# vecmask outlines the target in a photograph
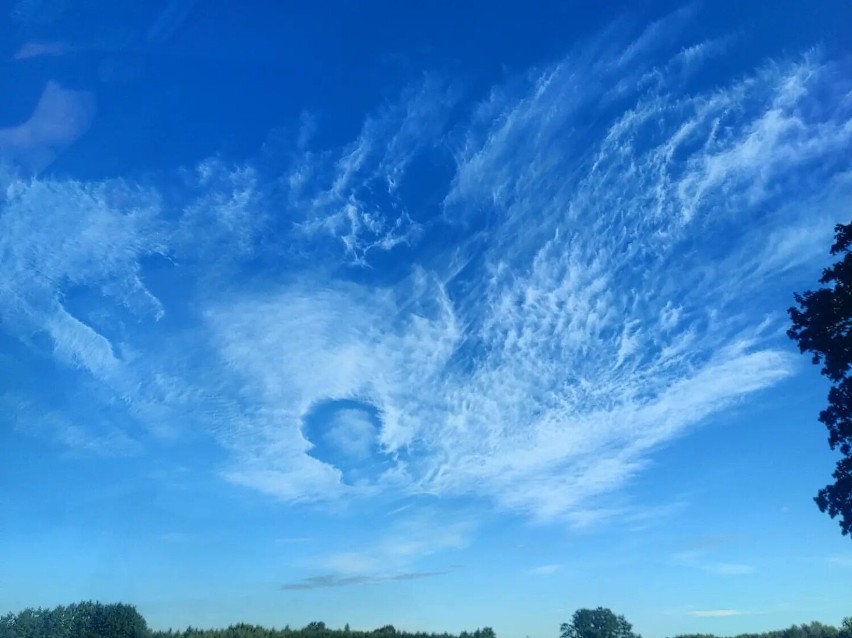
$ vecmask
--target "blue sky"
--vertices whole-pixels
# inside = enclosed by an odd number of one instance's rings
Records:
[[[829,479],[835,461],[817,418],[827,387],[784,334],[792,292],[812,286],[826,262],[833,224],[847,221],[852,202],[852,82],[846,2],[654,3],[297,3],[174,0],[143,3],[22,0],[4,8],[0,84],[0,450],[0,611],[90,599],[133,602],[155,628],[253,623],[300,626],[318,618],[331,625],[456,631],[490,625],[503,637],[552,638],[576,608],[603,605],[625,615],[646,638],[683,633],[765,630],[812,620],[839,624],[852,594],[852,547],[811,499]]]

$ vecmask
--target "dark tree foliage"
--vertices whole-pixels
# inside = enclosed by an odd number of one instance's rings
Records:
[[[575,612],[570,623],[563,623],[560,627],[560,638],[642,638],[637,634],[633,633],[632,626],[623,616],[614,614],[611,610],[601,607],[594,609],[580,609]]]
[[[168,631],[154,632],[152,638],[497,638],[494,632],[489,626],[472,632],[463,632],[458,636],[445,633],[441,634],[433,634],[421,632],[414,633],[401,631],[389,624],[371,631],[353,630],[348,625],[343,629],[330,629],[322,622],[312,622],[301,629],[292,629],[288,626],[283,629],[273,629],[245,624],[234,625],[224,629],[210,629],[206,630],[189,628],[183,631]]]
[[[182,631],[169,630],[152,632],[148,628],[145,620],[131,605],[85,602],[51,609],[26,609],[18,613],[0,617],[0,638],[392,638],[496,638],[494,631],[488,627],[471,632],[464,632],[460,635],[404,632],[387,625],[371,631],[351,630],[347,624],[344,630],[330,629],[322,622],[312,622],[301,629],[273,629],[242,623],[222,629],[198,629],[191,626]]]
[[[839,261],[824,270],[819,282],[827,285],[817,290],[794,295],[797,306],[789,309],[792,326],[786,334],[797,342],[801,353],[811,353],[813,363],[822,366],[821,373],[833,383],[828,396],[828,406],[819,414],[819,420],[828,428],[830,448],[839,450],[842,455],[833,474],[834,482],[820,490],[815,500],[821,511],[827,512],[832,519],[839,516],[842,534],[846,535],[852,533],[852,377],[849,370],[852,365],[852,224],[835,226],[835,241],[831,249],[832,256],[842,255]]]
[[[811,622],[810,624],[794,625],[786,629],[767,632],[759,634],[741,634],[732,638],[845,638],[843,632],[834,627],[817,622]],[[686,635],[675,636],[674,638],[717,638],[709,634],[690,634]],[[848,622],[852,627],[852,619],[848,618],[844,620],[844,627]]]
[[[313,622],[301,629],[291,629],[289,625],[282,629],[274,629],[242,623],[223,629],[198,629],[191,626],[184,630],[149,631],[145,620],[132,605],[85,602],[51,609],[26,609],[16,614],[10,614],[0,617],[0,638],[318,638],[372,638],[388,636],[399,638],[497,638],[494,630],[488,627],[455,635],[446,633],[404,632],[387,625],[371,631],[345,629],[331,629],[321,622]],[[607,608],[581,609],[574,613],[571,623],[561,625],[561,638],[640,638],[623,616],[617,616]],[[852,638],[852,617],[844,619],[840,629],[817,622],[793,626],[787,629],[759,634],[742,634],[733,638]],[[675,636],[675,638],[717,638],[709,634]]]
[[[44,609],[26,609],[17,614],[9,614],[0,618],[0,638],[152,638],[145,620],[133,606],[124,604],[103,604],[92,602],[84,602],[67,606],[60,606],[50,610]]]

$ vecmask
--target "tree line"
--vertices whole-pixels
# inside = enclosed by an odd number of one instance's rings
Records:
[[[495,632],[488,627],[469,632],[463,630],[460,634],[415,632],[399,631],[391,624],[372,630],[351,630],[348,624],[342,629],[331,629],[322,622],[312,622],[302,628],[293,628],[286,626],[282,629],[271,629],[260,626],[242,623],[222,629],[199,629],[191,627],[181,631],[172,630],[152,632],[151,638],[496,638]]]
[[[277,629],[242,623],[222,629],[199,629],[191,626],[181,630],[154,631],[149,628],[145,619],[131,604],[105,604],[89,601],[50,609],[30,608],[0,617],[0,638],[496,638],[495,632],[489,626],[472,632],[464,631],[459,634],[399,631],[390,624],[373,630],[351,630],[348,624],[342,629],[331,629],[322,622],[312,622],[301,628],[286,627]]]
[[[623,616],[614,614],[610,609],[599,607],[595,609],[580,609],[575,612],[570,622],[561,624],[560,638],[642,638],[639,634],[634,633],[631,625]],[[759,633],[744,633],[731,638],[852,638],[852,617],[843,618],[840,629],[817,621],[809,624],[795,625],[785,629]],[[719,638],[712,634],[680,634],[672,638]]]
[[[145,619],[131,604],[105,604],[89,601],[51,609],[29,608],[0,617],[0,638],[497,638],[494,630],[488,627],[458,634],[399,631],[390,624],[373,630],[351,630],[348,624],[342,629],[331,629],[322,622],[312,622],[301,628],[286,627],[277,629],[242,623],[222,629],[202,629],[191,627],[181,630],[154,631],[149,628]],[[577,609],[570,622],[561,624],[559,638],[641,638],[623,616],[617,615],[607,608],[599,607],[595,609]],[[758,634],[741,634],[733,638],[852,638],[852,617],[843,620],[840,628],[816,622]],[[685,634],[673,638],[718,638],[710,634]]]
[[[852,618],[845,618],[840,628],[817,622],[812,622],[808,624],[794,625],[786,629],[759,633],[746,633],[737,635],[731,638],[852,638]],[[717,638],[711,634],[683,634],[672,638]]]

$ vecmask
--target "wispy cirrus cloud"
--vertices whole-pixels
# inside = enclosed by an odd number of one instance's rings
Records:
[[[16,126],[0,128],[0,160],[15,161],[24,166],[31,172],[37,173],[48,167],[58,155],[83,135],[91,125],[96,112],[96,100],[94,94],[88,91],[67,88],[52,80],[46,83],[38,102],[29,118]],[[50,53],[46,50],[36,51],[25,48],[18,54],[36,55]]]
[[[59,42],[40,42],[35,41],[28,42],[21,46],[11,58],[15,60],[23,60],[43,56],[58,56],[63,55],[69,51],[71,47]]]
[[[376,434],[375,427],[372,421],[363,411],[350,409],[338,411],[333,420],[328,426],[326,436],[333,446],[345,456],[360,460],[369,458],[375,444]]]
[[[468,546],[477,527],[476,521],[469,515],[462,518],[448,513],[426,508],[400,517],[389,526],[387,531],[360,547],[316,556],[310,563],[319,568],[344,576],[372,576],[389,572],[404,573],[413,571],[418,561],[426,557],[453,553]]]
[[[50,180],[25,180],[8,173],[5,180],[5,197],[1,200],[0,233],[3,267],[0,277],[0,302],[6,327],[26,339],[40,333],[50,338],[53,355],[63,364],[84,370],[100,381],[118,384],[121,373],[121,355],[109,337],[95,325],[98,320],[108,325],[107,306],[101,305],[90,318],[82,318],[68,309],[70,291],[88,288],[114,304],[110,309],[113,315],[127,313],[156,320],[164,313],[159,300],[149,292],[140,277],[140,259],[163,249],[157,242],[157,206],[155,198],[119,181],[97,184]]]
[[[676,564],[713,574],[725,576],[735,576],[751,574],[755,572],[755,568],[751,565],[735,562],[718,561],[708,557],[706,551],[698,550],[687,550],[675,554],[673,558]]]
[[[828,563],[834,566],[848,568],[852,568],[852,554],[837,554],[830,556],[826,559]]]
[[[446,571],[423,571],[421,572],[408,572],[370,576],[345,576],[323,575],[309,577],[297,582],[282,585],[282,590],[309,590],[323,588],[394,582],[417,580],[444,575],[452,572]]]
[[[561,570],[562,566],[558,564],[546,564],[531,568],[528,572],[529,574],[537,576],[545,576],[554,574]]]
[[[713,609],[711,610],[696,610],[687,612],[687,615],[700,618],[729,617],[742,615],[747,612],[734,609]]]
[[[223,171],[211,159],[197,169],[205,178],[203,196],[189,191],[181,202],[168,202],[156,188],[121,179],[90,183],[70,179],[22,177],[12,164],[0,165],[0,258],[3,268],[0,277],[0,314],[5,332],[21,341],[35,356],[52,358],[57,367],[48,372],[62,377],[61,383],[84,390],[64,395],[65,404],[61,406],[79,424],[65,430],[78,449],[118,450],[120,445],[83,445],[83,441],[104,441],[105,434],[95,434],[89,412],[100,402],[109,409],[97,420],[112,424],[116,436],[137,426],[160,435],[173,435],[189,408],[196,422],[213,413],[222,418],[222,398],[210,396],[216,385],[200,388],[186,368],[204,354],[192,349],[199,344],[183,331],[157,328],[169,323],[166,306],[148,282],[152,261],[175,277],[174,286],[185,286],[190,274],[197,282],[198,268],[192,268],[201,256],[206,260],[221,249],[221,235],[230,236],[228,261],[238,260],[243,204],[251,198],[251,176],[238,169]],[[168,295],[169,312],[186,318],[187,307]],[[166,354],[161,348],[166,342],[181,345]],[[228,200],[215,190],[227,182]],[[187,225],[204,230],[189,238]],[[50,414],[57,406],[41,409]]]
[[[37,350],[43,333],[58,364],[96,381],[145,423],[198,428],[230,453],[221,475],[233,482],[292,503],[378,495],[474,497],[540,521],[583,523],[615,517],[606,497],[642,471],[659,447],[793,372],[793,356],[777,346],[778,300],[786,277],[817,260],[831,225],[824,208],[851,202],[852,185],[845,160],[852,145],[852,111],[835,63],[815,52],[767,64],[727,84],[697,88],[672,66],[710,64],[727,44],[678,42],[673,34],[688,10],[617,46],[603,38],[493,90],[476,104],[465,103],[448,84],[429,76],[367,119],[352,142],[337,149],[314,149],[307,134],[293,147],[288,171],[271,182],[263,167],[209,159],[181,176],[180,187],[145,188],[120,180],[89,185],[71,180],[5,178],[0,223],[0,296],[5,330]],[[308,422],[321,408],[330,410],[329,428],[371,440],[348,451],[373,468],[355,483],[332,460],[315,458]],[[340,552],[362,571],[393,555],[403,561],[434,550],[434,541]],[[701,563],[715,573],[747,573],[745,564]],[[377,423],[351,418],[370,413]],[[372,269],[379,258],[393,267]]]
[[[77,423],[58,410],[46,410],[43,406],[25,398],[6,393],[0,395],[0,405],[12,424],[18,431],[31,435],[42,436],[64,447],[72,454],[90,455],[106,457],[128,457],[140,455],[144,452],[144,446],[128,432],[102,416],[89,416]]]
[[[457,101],[456,91],[434,77],[428,76],[404,92],[397,101],[387,104],[379,113],[367,117],[357,138],[342,149],[322,152],[306,151],[295,156],[294,164],[286,180],[291,205],[300,217],[296,227],[310,237],[325,236],[341,242],[347,257],[354,265],[367,265],[370,251],[387,251],[416,239],[422,228],[399,191],[411,163],[418,155],[439,144],[451,109]]]

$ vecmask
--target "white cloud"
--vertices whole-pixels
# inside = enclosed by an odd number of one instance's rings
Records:
[[[7,418],[19,432],[44,436],[67,449],[73,454],[109,457],[125,457],[138,455],[143,452],[143,446],[122,428],[98,415],[91,415],[77,423],[61,412],[46,409],[23,397],[6,393],[0,395],[0,406]]]
[[[426,508],[397,519],[376,541],[358,549],[333,553],[312,559],[311,566],[343,575],[366,575],[409,570],[424,558],[465,548],[469,543],[476,526],[471,518],[459,518],[447,513],[439,514]]]
[[[838,554],[830,556],[826,560],[832,565],[840,567],[844,567],[848,568],[852,567],[852,554]]]
[[[403,93],[398,101],[389,104],[376,115],[367,118],[356,140],[342,149],[321,154],[305,152],[298,158],[287,177],[291,206],[300,219],[298,226],[307,237],[326,235],[339,241],[352,264],[364,266],[371,251],[388,251],[401,244],[410,244],[422,230],[397,192],[414,158],[438,143],[450,109],[456,101],[454,91],[428,76]]]
[[[147,32],[146,36],[149,41],[158,42],[164,42],[170,40],[174,35],[185,23],[191,15],[195,7],[198,3],[198,0],[170,0],[166,3],[166,7],[160,12]]]
[[[705,570],[722,575],[743,575],[752,573],[756,570],[752,566],[738,563],[710,563],[704,566]]]
[[[713,610],[696,610],[687,612],[688,615],[701,618],[710,617],[728,617],[742,615],[745,613],[741,611],[733,609],[715,609]]]
[[[184,417],[189,411],[194,422],[222,408],[223,399],[216,396],[217,386],[202,388],[196,373],[187,369],[187,359],[201,355],[188,349],[199,345],[192,335],[157,332],[156,328],[165,316],[165,305],[150,289],[143,271],[146,260],[156,258],[169,265],[173,255],[185,260],[222,252],[221,234],[230,236],[229,250],[234,250],[243,231],[251,223],[235,212],[252,186],[251,175],[239,169],[212,171],[203,200],[207,216],[201,216],[201,204],[188,202],[183,219],[173,220],[163,209],[163,196],[153,188],[118,179],[95,183],[53,178],[23,179],[5,164],[0,175],[0,310],[2,328],[42,355],[53,354],[64,383],[85,385],[79,393],[68,393],[65,408],[71,412],[84,396],[129,409],[131,422],[159,435],[174,435],[176,421],[192,422]],[[88,424],[75,416],[75,439],[82,442]],[[215,192],[225,183],[232,187],[227,201]],[[193,222],[192,241],[187,238],[187,218]],[[181,286],[181,270],[171,270]],[[86,436],[102,436],[90,431]],[[93,387],[86,379],[97,381]]]
[[[687,551],[679,552],[674,556],[674,563],[687,567],[718,575],[729,576],[747,575],[755,572],[755,568],[749,564],[730,562],[718,561],[707,558],[705,551],[697,550],[691,550]]]
[[[728,50],[735,39],[731,36],[726,36],[703,41],[697,44],[684,47],[672,60],[676,64],[681,65],[684,70],[689,70],[706,62],[709,57],[722,54]]]
[[[63,55],[69,51],[69,47],[59,42],[40,42],[34,41],[23,44],[11,58],[15,60],[21,60],[43,56],[58,56]]]
[[[95,185],[47,180],[25,181],[9,176],[0,208],[0,301],[6,326],[24,335],[44,333],[50,337],[56,357],[65,364],[87,370],[96,378],[111,383],[119,383],[121,365],[114,343],[101,331],[68,310],[66,297],[70,289],[89,289],[112,301],[120,310],[156,320],[163,315],[162,306],[141,281],[139,262],[143,256],[159,252],[155,231],[156,203],[151,197],[119,181]]]
[[[403,572],[380,574],[368,576],[346,576],[322,575],[309,577],[297,582],[283,585],[282,589],[287,591],[300,590],[306,590],[322,588],[385,583],[416,580],[444,575],[450,571],[418,571],[416,572]]]
[[[304,495],[305,480],[286,468],[306,450],[299,427],[311,407],[326,400],[353,399],[373,405],[382,420],[378,440],[395,465],[375,481],[374,488],[445,495],[478,495],[541,520],[562,519],[579,525],[607,511],[588,502],[621,486],[644,467],[654,449],[735,402],[792,374],[794,356],[774,348],[781,314],[748,309],[775,277],[816,260],[826,233],[810,214],[825,184],[835,184],[836,201],[849,201],[838,159],[850,145],[850,112],[841,99],[820,109],[808,109],[811,93],[825,90],[832,70],[815,56],[769,66],[729,86],[685,96],[675,77],[611,99],[631,101],[598,141],[576,135],[576,124],[607,89],[607,77],[646,73],[637,60],[575,55],[541,72],[521,93],[515,84],[493,92],[457,142],[457,166],[438,226],[424,230],[455,240],[450,252],[422,253],[407,277],[379,286],[321,279],[215,303],[206,316],[224,363],[241,376],[246,394],[276,414],[275,421],[247,427],[235,447],[276,450],[251,455],[258,467],[276,472],[262,481],[266,492]],[[366,124],[359,139],[335,158],[323,191],[311,190],[317,165],[304,166],[294,191],[315,215],[302,230],[322,226],[349,242],[352,231],[326,225],[348,210],[368,229],[372,219],[347,192],[365,196],[359,185],[382,175],[389,193],[410,168],[410,159],[441,125],[418,138],[415,124],[436,94],[420,89]],[[704,566],[719,574],[747,573],[749,566],[721,563]],[[329,471],[317,494],[343,493]],[[370,245],[359,240],[352,256],[364,262]],[[399,207],[384,201],[383,220]],[[369,233],[376,236],[388,230],[384,220]],[[665,38],[653,37],[654,47],[665,47]],[[796,177],[808,165],[810,178]]]
[[[386,451],[393,452],[408,444],[417,433],[410,429],[416,415],[403,408],[418,394],[425,379],[438,375],[454,348],[456,330],[451,310],[442,304],[439,284],[426,276],[417,274],[408,281],[407,292],[396,295],[388,291],[372,291],[356,286],[335,286],[324,290],[303,286],[236,303],[229,301],[213,307],[206,316],[225,364],[243,378],[248,396],[268,407],[259,418],[244,414],[244,427],[232,440],[236,450],[252,450],[248,458],[265,469],[276,468],[275,474],[260,473],[265,491],[275,491],[278,484],[280,495],[301,494],[306,489],[316,497],[331,498],[341,491],[333,485],[340,473],[316,461],[303,458],[310,445],[301,432],[302,422],[316,404],[329,399],[358,399],[380,409],[383,424],[377,440]],[[312,487],[303,474],[304,465],[326,468],[326,481]],[[399,306],[429,304],[418,314],[399,316]],[[289,476],[301,486],[296,490],[286,483]],[[231,476],[246,476],[242,469]]]
[[[46,84],[33,112],[26,121],[14,127],[0,128],[0,159],[15,161],[35,173],[40,172],[52,163],[58,155],[85,133],[92,123],[96,110],[96,103],[94,95],[87,91],[68,89],[51,80]],[[30,50],[29,55],[38,55]],[[28,53],[26,49],[18,53]]]
[[[206,267],[210,268],[210,261],[237,260],[250,254],[260,241],[262,231],[267,227],[270,217],[262,202],[256,169],[248,165],[232,166],[217,158],[207,158],[185,174],[187,184],[197,195],[184,206],[176,231],[169,241],[170,247],[177,256],[204,260]]]
[[[328,424],[326,437],[329,442],[346,456],[361,460],[369,458],[377,438],[376,429],[368,414],[361,410],[353,409],[337,411],[332,422]]]
[[[530,569],[528,574],[539,576],[551,575],[561,570],[562,566],[557,564],[547,564],[539,566]]]
[[[681,75],[661,72],[673,64],[700,65],[713,58],[669,36],[688,11],[658,24],[630,47],[601,41],[494,91],[449,133],[445,132],[455,93],[430,77],[366,120],[354,141],[340,149],[309,151],[310,135],[301,136],[292,169],[271,187],[258,167],[210,159],[184,175],[189,195],[170,197],[120,181],[97,184],[6,178],[0,229],[0,298],[5,328],[25,341],[47,333],[56,359],[102,383],[147,422],[183,422],[206,429],[231,455],[223,473],[229,480],[287,501],[322,501],[379,494],[478,497],[538,520],[556,520],[579,526],[614,519],[623,510],[600,500],[640,473],[660,446],[691,431],[709,417],[792,374],[794,355],[774,341],[783,319],[774,300],[779,279],[816,262],[825,245],[827,218],[814,213],[822,204],[848,205],[852,191],[844,163],[852,143],[852,111],[837,72],[817,55],[767,65],[726,86],[686,91]],[[375,439],[386,466],[358,487],[345,483],[342,471],[311,456],[304,422],[316,407],[332,401],[360,401],[379,423],[345,410],[325,426],[340,451],[362,458]],[[459,531],[339,554],[337,569],[398,557],[401,562],[464,538]],[[413,160],[438,148],[452,149],[455,173],[431,210],[402,185],[437,179]],[[173,265],[182,327],[166,326],[170,306],[151,291],[142,262],[155,255]],[[691,557],[695,567],[719,574],[746,574],[750,566]],[[99,314],[71,307],[70,289],[92,291]],[[374,255],[406,243],[387,272],[370,271]],[[585,126],[593,113],[603,132]],[[660,62],[643,61],[652,49]]]

